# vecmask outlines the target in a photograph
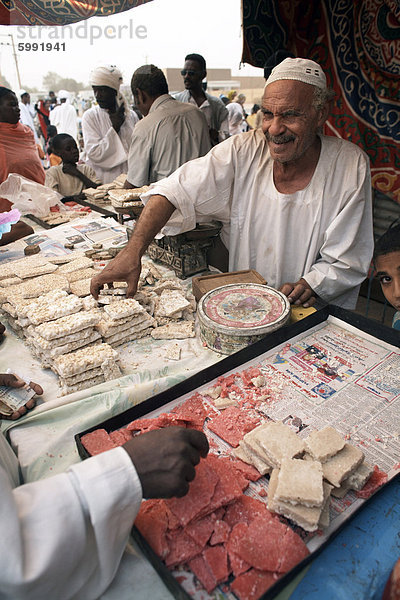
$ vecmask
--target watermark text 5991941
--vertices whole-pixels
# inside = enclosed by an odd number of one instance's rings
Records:
[[[18,45],[18,52],[27,51],[25,52],[33,51],[35,52],[40,51],[44,52],[59,51],[66,51],[66,42],[59,43],[59,42],[54,43],[50,42],[43,42],[39,43],[35,42],[31,43],[32,42],[19,42]]]
[[[61,26],[48,26],[28,27],[18,26],[16,37],[20,40],[40,40],[44,39],[53,40],[71,40],[75,39],[88,40],[91,46],[95,41],[102,38],[111,39],[147,39],[147,27],[144,25],[136,25],[131,18],[127,23],[118,26],[110,25],[106,25],[102,26],[89,24],[87,20],[76,26],[69,25]],[[40,43],[38,49],[42,50]]]

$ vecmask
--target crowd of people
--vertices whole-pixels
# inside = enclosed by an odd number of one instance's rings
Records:
[[[60,122],[72,123],[66,100],[49,112],[59,111],[51,144],[52,153],[62,161],[45,172],[39,158],[33,131],[19,120],[29,103],[21,110],[17,96],[9,90],[0,90],[0,163],[2,182],[11,171],[23,174],[69,196],[127,173],[126,188],[153,184],[142,197],[145,207],[127,246],[92,280],[91,291],[95,298],[104,285],[126,280],[128,297],[135,294],[141,267],[141,257],[159,230],[171,236],[194,228],[202,219],[216,218],[223,223],[222,240],[229,255],[229,271],[254,268],[294,303],[310,307],[317,298],[354,309],[361,282],[366,278],[373,254],[371,182],[368,156],[357,146],[346,140],[321,134],[333,98],[320,65],[308,59],[287,58],[275,66],[266,82],[260,110],[256,105],[247,121],[243,111],[244,98],[231,93],[227,103],[208,94],[201,85],[206,75],[205,60],[197,54],[186,55],[182,74],[185,90],[172,99],[163,72],[153,65],[144,65],[133,73],[131,87],[136,110],[129,106],[120,92],[122,74],[115,66],[103,65],[92,72],[91,83],[97,103],[83,114],[84,163],[80,163],[75,128],[62,132]],[[0,453],[3,462],[0,511],[3,536],[2,591],[5,598],[98,598],[113,579],[142,498],[183,496],[195,474],[194,465],[209,451],[205,436],[197,431],[172,428],[141,435],[123,446],[71,467],[67,473],[18,488],[16,465],[5,459],[7,448]],[[387,300],[400,310],[399,257],[399,229],[394,228],[377,248],[374,260]],[[0,375],[1,384],[19,387],[19,382]],[[39,105],[44,124],[49,106]],[[261,114],[261,128],[256,122]]]

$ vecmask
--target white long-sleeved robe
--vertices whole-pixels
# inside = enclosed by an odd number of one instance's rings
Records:
[[[66,473],[17,487],[18,483],[18,463],[4,436],[0,434],[0,597],[5,600],[41,600],[45,598],[61,600],[96,600],[108,586],[115,575],[142,498],[141,485],[134,467],[127,453],[121,448],[117,448],[70,467]]]
[[[28,126],[32,131],[34,135],[36,144],[39,143],[39,140],[34,122],[34,118],[37,112],[32,108],[30,104],[25,104],[21,101],[19,102],[20,114],[20,120],[23,124]]]
[[[321,136],[321,153],[314,175],[306,188],[293,194],[282,194],[276,190],[273,179],[273,162],[263,130],[254,130],[233,137],[217,145],[204,157],[192,161],[181,167],[171,176],[152,185],[142,199],[146,203],[152,194],[160,194],[166,197],[177,209],[162,232],[166,235],[174,235],[194,228],[198,221],[214,218],[224,222],[222,238],[229,251],[229,270],[255,269],[263,275],[271,286],[278,288],[285,282],[296,282],[302,276],[323,300],[351,309],[355,306],[360,284],[367,274],[373,251],[371,190],[369,161],[367,155],[354,144],[335,137]]]
[[[86,163],[90,165],[95,171],[98,178],[104,183],[110,183],[119,175],[128,171],[128,155],[134,127],[139,118],[132,110],[125,114],[125,120],[118,133],[115,130],[112,126],[108,112],[98,106],[95,106],[85,112],[82,118],[82,130],[84,142],[85,156]]]
[[[76,110],[72,105],[65,102],[55,107],[50,113],[50,123],[57,128],[57,134],[62,134],[60,133],[71,135],[77,142],[78,136],[78,119]]]

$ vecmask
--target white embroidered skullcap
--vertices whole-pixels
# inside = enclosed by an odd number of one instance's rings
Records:
[[[20,89],[18,92],[19,97],[21,97],[26,94],[29,93],[24,89]]]
[[[273,68],[273,69],[266,82],[266,86],[276,81],[285,80],[294,80],[303,82],[323,89],[327,89],[326,77],[322,69],[319,64],[311,60],[302,58],[287,58]]]
[[[110,65],[102,65],[97,67],[92,71],[90,79],[90,86],[106,86],[111,88],[119,92],[120,86],[123,81],[122,73],[116,66]]]
[[[59,99],[69,99],[70,97],[70,92],[69,92],[65,90],[59,90],[59,91],[57,95]]]

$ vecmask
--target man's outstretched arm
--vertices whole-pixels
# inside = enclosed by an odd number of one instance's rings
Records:
[[[111,284],[116,281],[126,281],[128,284],[127,293],[127,297],[133,297],[136,291],[141,269],[141,258],[149,245],[156,235],[168,221],[175,209],[175,207],[168,201],[166,197],[159,195],[155,195],[149,200],[136,224],[133,234],[127,246],[97,275],[92,278],[90,292],[97,300],[99,292],[104,286],[104,284]]]

